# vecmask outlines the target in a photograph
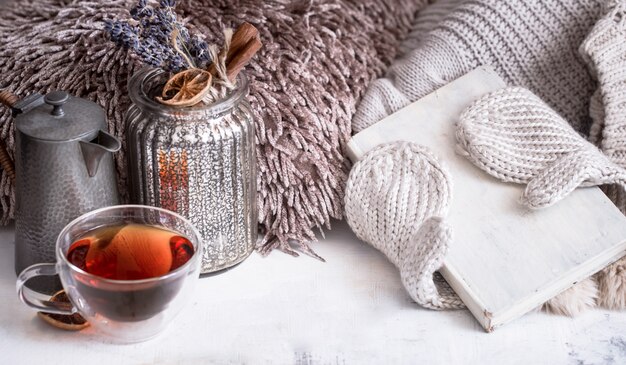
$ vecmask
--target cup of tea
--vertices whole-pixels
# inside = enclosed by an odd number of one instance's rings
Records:
[[[43,312],[68,315],[78,312],[89,322],[97,332],[107,335],[116,342],[136,342],[150,339],[162,331],[181,310],[198,279],[202,253],[201,236],[192,224],[180,215],[161,208],[137,205],[123,205],[103,208],[84,214],[67,225],[59,235],[56,244],[56,263],[35,264],[23,270],[19,276],[16,284],[19,298],[27,305]],[[71,304],[41,300],[38,296],[24,285],[30,278],[41,276],[58,275]]]

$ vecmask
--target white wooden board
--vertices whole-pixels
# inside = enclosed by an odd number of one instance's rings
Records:
[[[481,95],[502,87],[504,83],[493,70],[482,66],[357,134],[348,144],[348,156],[354,161],[379,144],[399,140],[412,141],[429,147],[449,167],[453,180],[453,195],[449,217],[455,235],[441,273],[455,290],[484,328],[489,331],[528,312],[562,291],[626,254],[626,219],[605,195],[597,188],[579,189],[557,205],[540,211],[531,211],[517,203],[524,186],[503,183],[481,171],[455,152],[455,124],[462,110]]]

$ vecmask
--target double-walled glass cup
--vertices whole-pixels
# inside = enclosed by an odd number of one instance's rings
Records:
[[[107,207],[87,213],[68,224],[59,235],[56,245],[56,263],[46,263],[33,265],[27,268],[19,275],[16,286],[20,299],[29,306],[41,311],[57,314],[72,314],[78,312],[92,325],[96,332],[108,335],[114,342],[137,342],[152,338],[164,329],[180,311],[187,301],[199,276],[199,268],[202,255],[202,241],[196,229],[182,216],[164,209],[138,205],[123,205]],[[97,228],[127,224],[136,224],[164,228],[187,238],[193,244],[194,252],[190,259],[181,266],[161,276],[138,280],[114,280],[101,277],[88,273],[68,261],[67,252],[71,245],[87,233]],[[27,289],[24,285],[28,279],[43,275],[58,275],[71,303],[57,303],[38,299],[37,294]]]

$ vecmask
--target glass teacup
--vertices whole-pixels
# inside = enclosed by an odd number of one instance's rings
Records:
[[[135,205],[124,205],[103,208],[84,214],[67,225],[59,235],[56,245],[56,263],[47,263],[32,265],[21,272],[16,283],[19,298],[28,306],[44,312],[58,314],[72,314],[78,312],[99,332],[107,335],[116,342],[136,342],[150,339],[162,331],[180,311],[186,302],[199,276],[199,267],[202,255],[201,237],[189,221],[177,214],[160,208]],[[29,279],[44,275],[59,275],[62,285],[72,304],[53,302],[39,299],[37,294],[23,286]],[[122,274],[126,275],[122,281],[116,275],[120,275],[120,268],[112,269],[109,277],[94,274],[93,266],[108,269],[111,262],[102,261],[134,247],[127,244],[131,240],[127,237],[112,239],[120,236],[120,231],[130,237],[140,237],[141,245],[132,254],[141,256],[143,252],[151,252],[151,256],[133,260]],[[183,242],[181,254],[188,254],[178,266],[173,263],[177,255],[172,254],[168,261],[160,260],[153,252],[164,247],[178,248],[179,241]],[[77,264],[75,258],[77,254],[69,251],[81,250],[81,245],[88,244],[93,240],[93,245],[100,244],[101,255],[87,253],[90,248],[79,254],[79,258],[88,259],[86,266]],[[165,266],[165,271],[154,277],[136,279],[137,273],[149,270],[158,273]],[[159,241],[149,238],[162,236],[171,241],[168,246],[147,247]],[[104,232],[111,240],[98,241],[89,232]],[[144,229],[150,231],[146,235]]]

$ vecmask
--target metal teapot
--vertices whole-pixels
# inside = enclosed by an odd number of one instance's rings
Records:
[[[55,262],[55,247],[57,236],[67,223],[86,212],[102,207],[118,204],[118,195],[112,154],[121,148],[120,140],[106,131],[106,120],[104,110],[95,103],[71,96],[64,91],[54,91],[45,96],[34,94],[19,101],[13,105],[15,120],[15,196],[16,200],[15,211],[15,269],[18,274],[25,268],[36,263]],[[29,281],[29,288],[49,292],[56,289],[58,282],[51,280]]]

